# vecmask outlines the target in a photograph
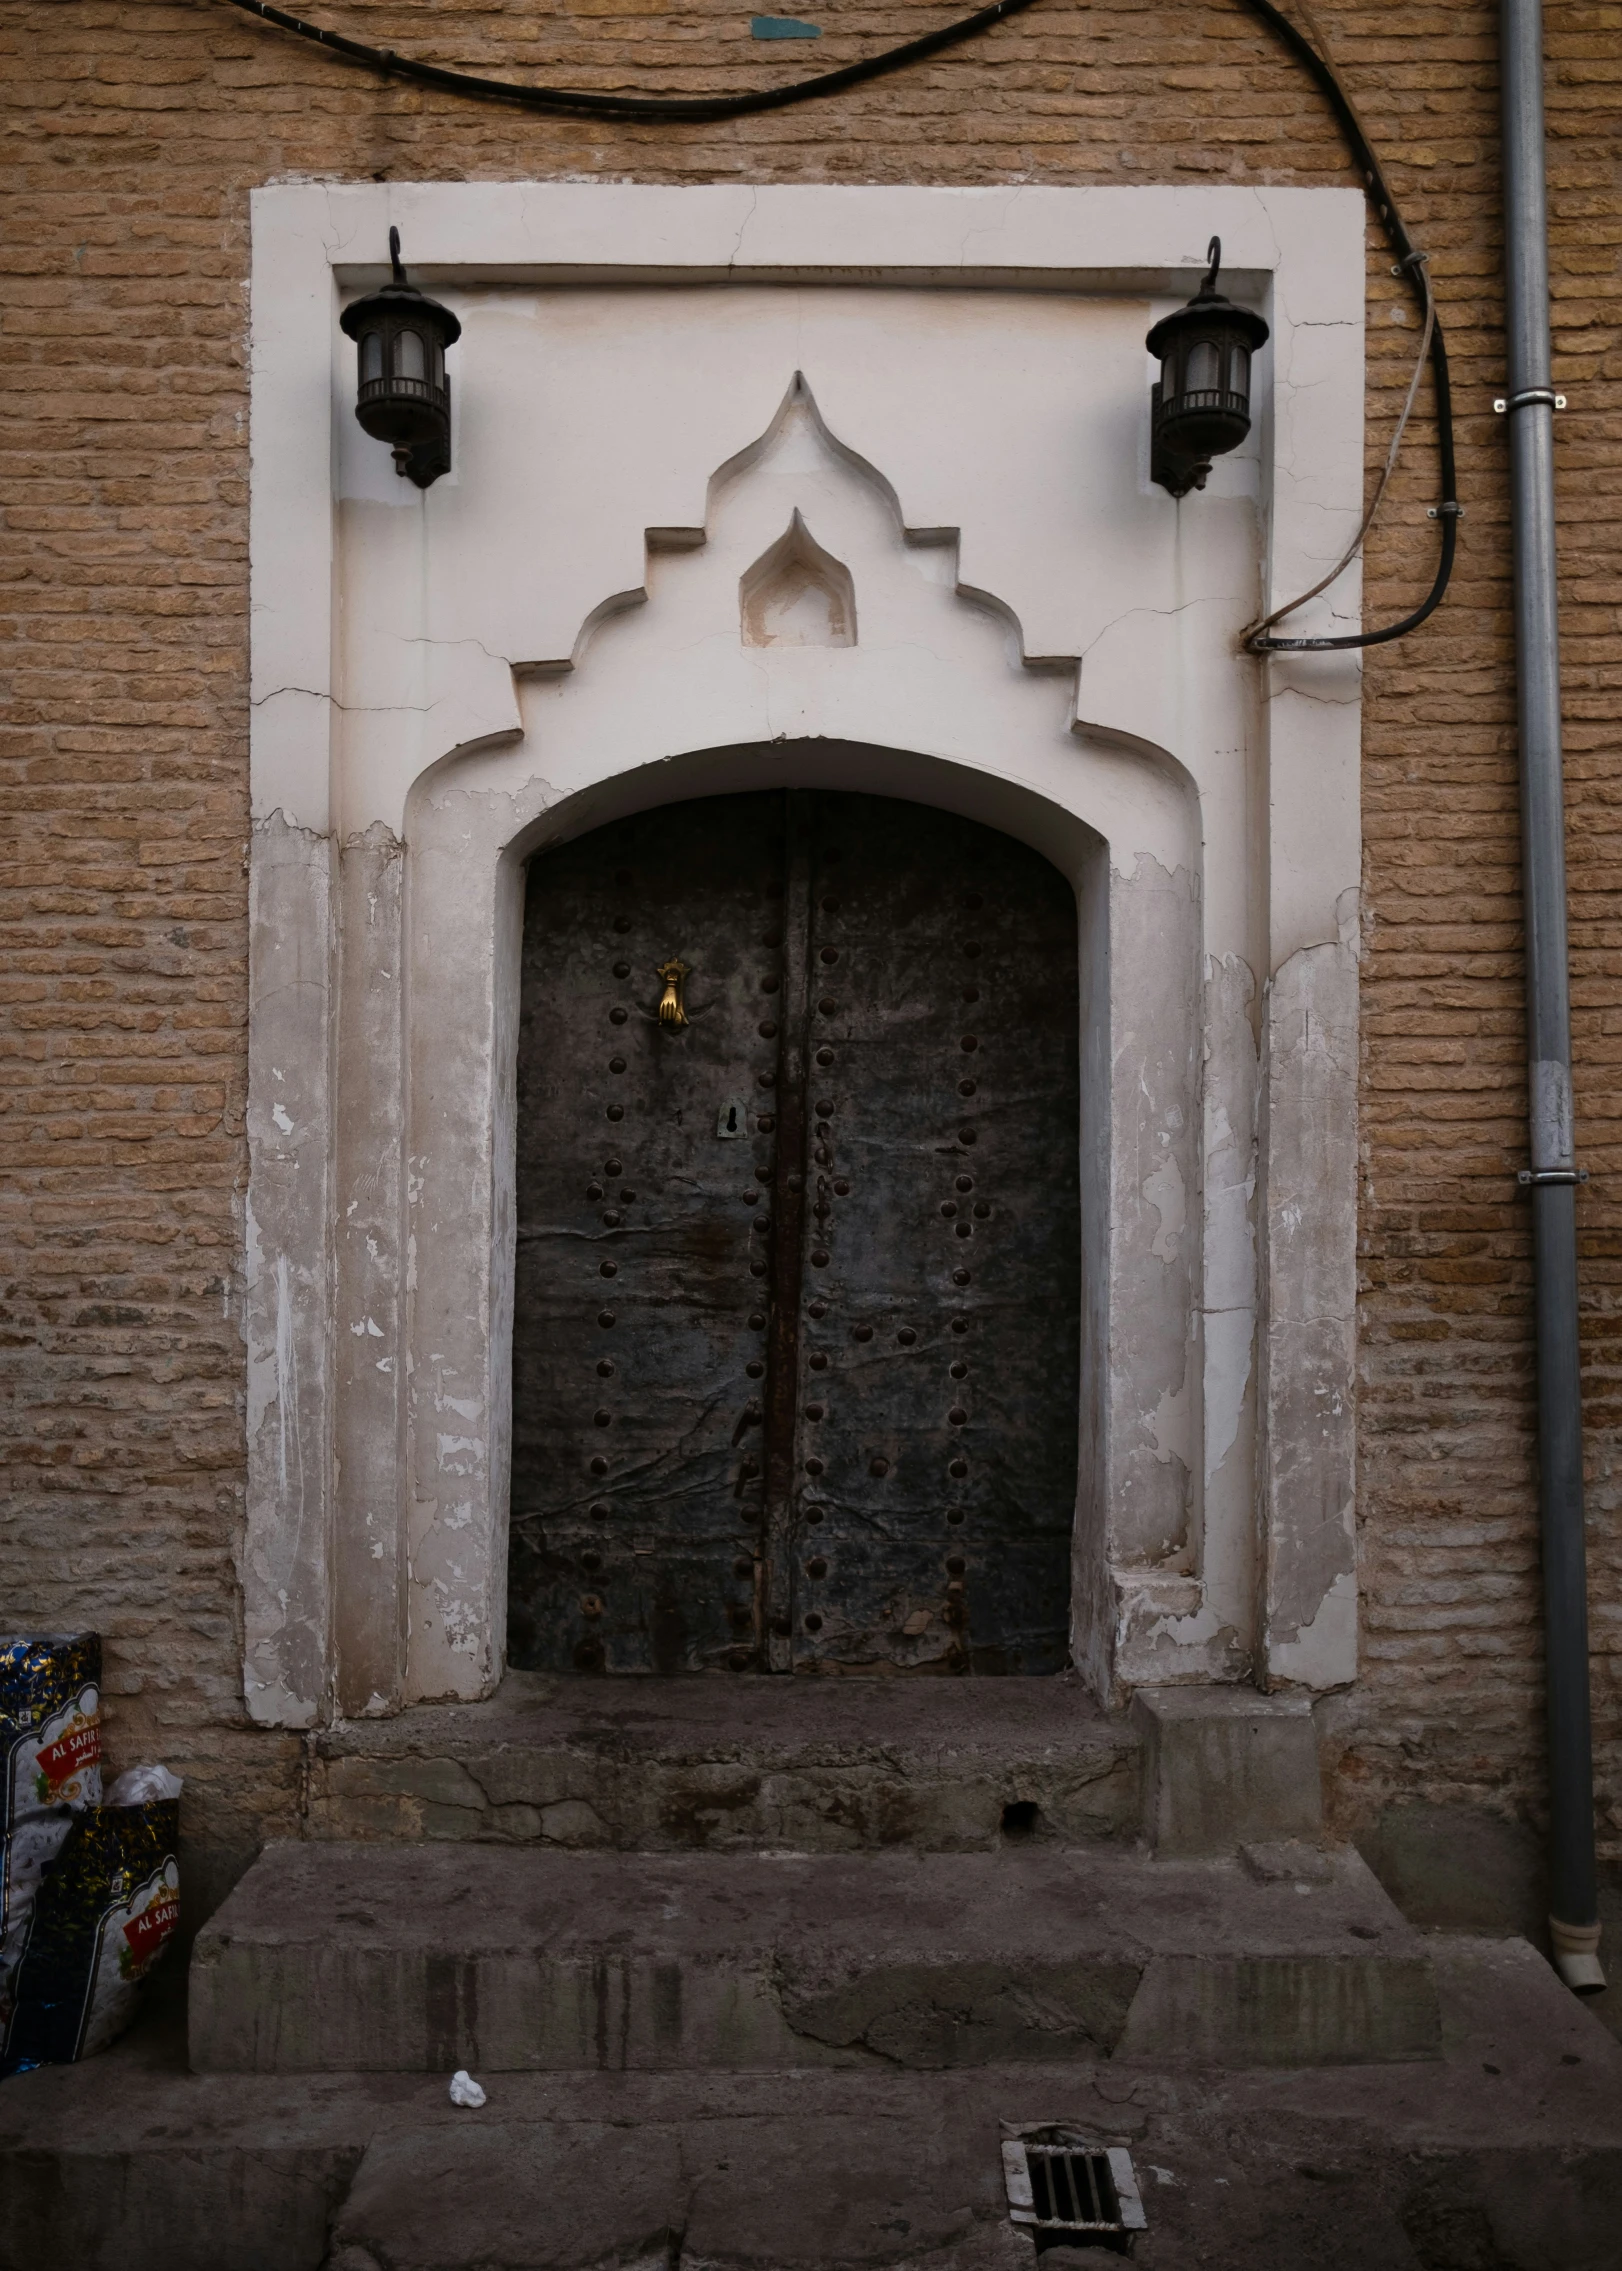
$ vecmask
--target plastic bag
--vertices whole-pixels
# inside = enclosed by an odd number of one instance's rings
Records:
[[[159,1798],[141,1805],[94,1807],[74,1817],[60,1852],[38,1888],[20,1962],[16,1968],[9,2024],[0,2038],[0,2076],[88,2056],[110,2044],[136,2014],[142,1984],[159,1961],[179,1919],[178,1798]]]
[[[183,1786],[182,1780],[160,1764],[139,1766],[125,1770],[116,1780],[107,1794],[106,1803],[110,1808],[146,1805],[160,1800],[179,1799]]]
[[[98,1634],[0,1638],[0,2040],[4,2039],[13,1984],[39,1883],[69,1833],[76,1811],[97,1803],[101,1797],[100,1642]]]

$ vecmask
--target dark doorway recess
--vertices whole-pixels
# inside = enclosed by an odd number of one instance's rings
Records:
[[[992,828],[922,806],[852,793],[787,791],[701,799],[640,814],[536,858],[527,879],[518,1075],[517,1240],[509,1657],[520,1668],[624,1672],[1047,1673],[1067,1662],[1079,1367],[1078,1000],[1075,897],[1041,856]]]

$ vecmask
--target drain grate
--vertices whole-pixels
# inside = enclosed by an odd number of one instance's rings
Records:
[[[1010,2132],[1006,2124],[1002,2147],[1006,2189],[1012,2222],[1032,2232],[1039,2250],[1055,2244],[1077,2243],[1110,2246],[1124,2252],[1132,2235],[1147,2225],[1129,2154],[1124,2148],[1100,2146],[1055,2126]]]

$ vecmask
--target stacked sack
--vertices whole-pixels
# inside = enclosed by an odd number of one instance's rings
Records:
[[[100,1642],[96,1634],[62,1637],[0,1640],[0,1765],[4,1774],[3,1813],[0,1817],[0,2040],[9,2018],[11,1994],[40,1881],[67,1837],[75,1813],[101,1801]]]
[[[0,1767],[4,1774],[0,1843],[0,2076],[88,2055],[114,2039],[134,2014],[141,1984],[152,1971],[179,1918],[178,1779],[161,1767],[135,1768],[121,1777],[101,1804],[100,1642],[96,1634],[0,1640]]]

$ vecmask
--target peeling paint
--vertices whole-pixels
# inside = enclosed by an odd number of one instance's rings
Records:
[[[1249,1310],[1205,1315],[1204,1326],[1205,1350],[1206,1426],[1204,1474],[1208,1490],[1214,1483],[1239,1438],[1252,1372],[1254,1351],[1254,1316]]]
[[[1181,1240],[1186,1226],[1186,1189],[1176,1158],[1170,1151],[1142,1184],[1144,1198],[1156,1211],[1160,1222],[1150,1246],[1150,1250],[1160,1261],[1171,1262],[1178,1258]]]
[[[1269,1646],[1269,1668],[1275,1677],[1313,1687],[1348,1683],[1357,1676],[1357,1584],[1353,1570],[1340,1571],[1320,1602],[1314,1618],[1294,1639],[1274,1638]],[[1325,1674],[1333,1670],[1333,1682]]]
[[[243,1328],[247,1354],[248,1504],[269,1509],[269,1519],[251,1523],[241,1564],[244,1601],[245,1695],[251,1716],[279,1724],[310,1725],[326,1710],[330,1675],[328,1564],[331,1394],[329,1283],[329,1185],[324,1133],[328,1117],[331,848],[323,840],[276,817],[255,826],[250,849],[250,1076],[247,1117],[252,1172],[244,1215]],[[276,1085],[265,1095],[267,1070]]]
[[[1346,1683],[1356,1673],[1355,1462],[1357,1003],[1355,948],[1343,939],[1299,950],[1280,966],[1269,989],[1264,1089],[1269,1133],[1266,1221],[1269,1316],[1264,1346],[1264,1610],[1266,1667],[1270,1676],[1324,1689]]]
[[[1154,1441],[1154,1457],[1162,1462],[1176,1458],[1186,1467],[1190,1464],[1190,1383],[1186,1380],[1177,1390],[1164,1389],[1153,1413],[1146,1416],[1144,1426]]]
[[[298,1367],[294,1336],[295,1323],[287,1256],[278,1254],[275,1265],[275,1382],[274,1401],[277,1414],[277,1468],[279,1489],[284,1499],[288,1496],[291,1476],[301,1457],[301,1436],[299,1424]],[[302,1498],[302,1471],[298,1474],[299,1496]]]

